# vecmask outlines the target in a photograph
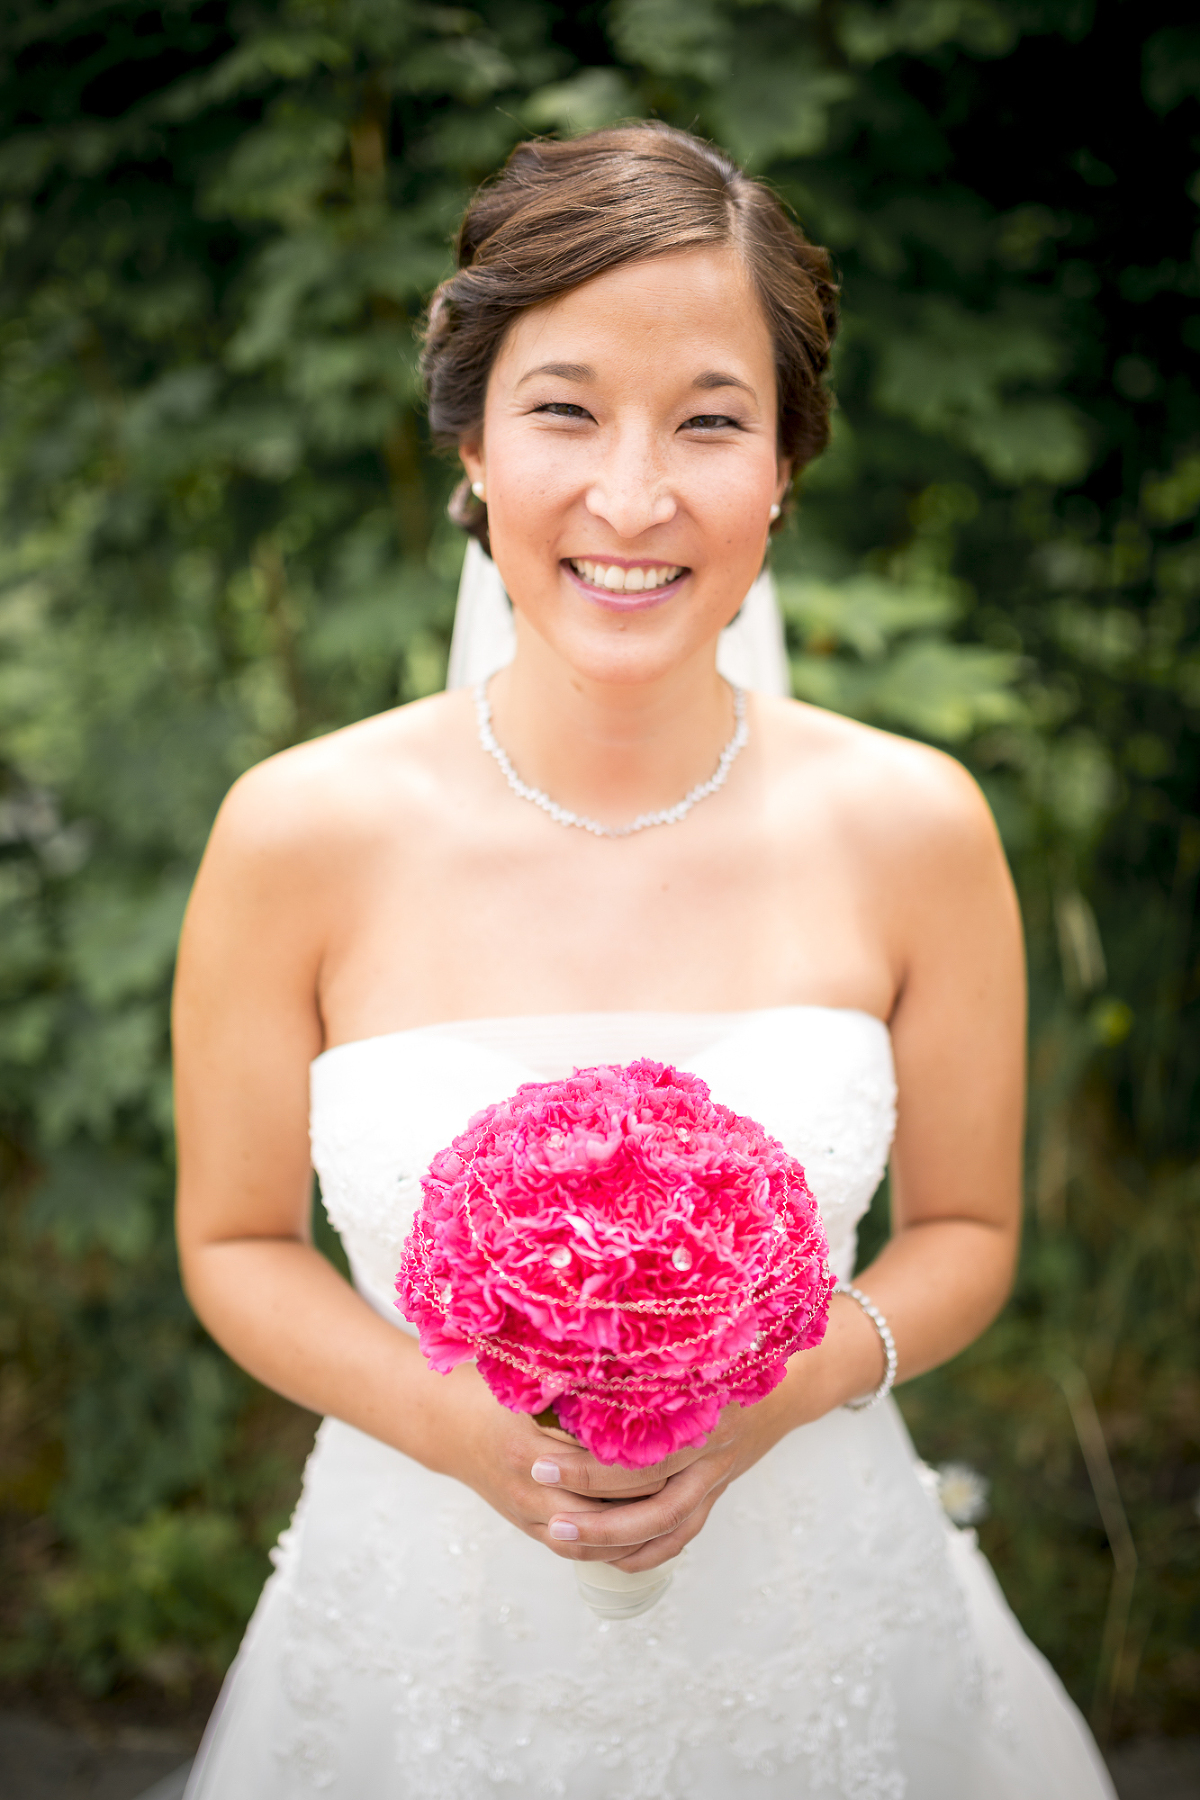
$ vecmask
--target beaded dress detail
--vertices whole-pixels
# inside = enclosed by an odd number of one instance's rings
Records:
[[[661,1603],[634,1620],[600,1621],[580,1602],[573,1567],[515,1529],[470,1490],[331,1418],[321,1424],[298,1506],[194,1767],[187,1800],[492,1800],[559,1796],[587,1800],[1115,1800],[1101,1760],[1058,1680],[1018,1629],[973,1538],[946,1521],[892,1401],[866,1413],[841,1410],[794,1432],[720,1497]],[[427,1164],[476,1111],[530,1080],[558,1079],[576,1067],[648,1056],[702,1075],[715,1099],[756,1120],[804,1164],[842,1280],[853,1274],[856,1228],[884,1171],[894,1123],[895,1087],[887,1028],[861,1012],[798,1006],[738,1015],[601,1014],[464,1022],[390,1034],[326,1051],[312,1066],[312,1143],[324,1201],[365,1299],[402,1330],[392,1286]]]

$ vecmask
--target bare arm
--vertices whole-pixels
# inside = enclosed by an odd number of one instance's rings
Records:
[[[885,1312],[897,1338],[900,1380],[911,1378],[945,1361],[979,1336],[1000,1310],[1010,1289],[1019,1241],[1025,1080],[1025,973],[1019,911],[995,827],[967,777],[955,773],[914,875],[894,896],[895,928],[906,943],[891,1031],[900,1097],[891,1166],[893,1237],[857,1282]]]

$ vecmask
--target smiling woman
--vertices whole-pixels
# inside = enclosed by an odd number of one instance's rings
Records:
[[[611,271],[674,252],[708,248],[734,251],[740,306],[753,289],[758,317],[766,323],[775,371],[774,412],[779,455],[795,474],[827,445],[830,398],[822,383],[836,327],[835,290],[827,252],[808,243],[767,188],[747,178],[722,152],[684,133],[649,124],[598,132],[568,143],[540,142],[518,146],[500,178],[477,193],[459,231],[459,272],[442,285],[431,304],[424,364],[434,438],[454,448],[482,426],[490,373],[513,319],[579,289]],[[451,502],[452,515],[487,546],[487,510],[465,480]],[[527,371],[567,382],[593,380],[597,371],[571,357]],[[700,393],[742,385],[744,378],[697,362],[690,386]],[[684,298],[689,270],[676,265],[667,310]]]
[[[727,734],[730,701],[708,682],[708,722],[691,742],[679,731],[659,754],[653,790],[622,800],[619,754],[586,768],[564,766],[561,742],[534,742],[541,706],[523,691],[544,643],[598,677],[631,676],[643,687],[688,663],[737,612],[762,565],[768,533],[780,519],[793,478],[827,443],[830,397],[822,381],[836,327],[835,292],[826,251],[808,243],[773,196],[712,147],[665,127],[639,126],[517,147],[502,176],[476,196],[459,232],[459,268],[432,300],[424,359],[433,435],[460,452],[466,471],[450,511],[492,554],[510,593],[522,595],[515,626],[526,647],[491,696],[502,737],[537,786],[568,779],[570,802],[586,811],[661,810],[686,791]]]
[[[765,319],[737,254],[728,247],[679,250],[609,270],[560,298],[530,309],[513,325],[493,365],[480,429],[459,444],[468,475],[487,494],[491,552],[511,592],[521,593],[517,632],[533,631],[573,665],[603,679],[627,668],[641,683],[685,666],[734,616],[762,565],[772,509],[782,498],[792,470],[778,448],[773,346]],[[569,363],[560,353],[570,346],[587,360]]]
[[[180,1248],[189,1295],[210,1330],[249,1371],[327,1417],[299,1506],[192,1777],[192,1800],[287,1800],[312,1786],[340,1800],[570,1793],[574,1800],[754,1800],[868,1794],[894,1800],[1101,1800],[1112,1792],[1080,1719],[1013,1621],[972,1542],[946,1529],[887,1391],[971,1343],[1004,1303],[1019,1219],[1024,1019],[1020,922],[996,832],[978,790],[949,758],[791,701],[733,692],[717,672],[717,642],[760,569],[790,478],[826,441],[832,290],[825,253],[806,243],[771,195],[697,140],[650,125],[521,149],[466,214],[456,273],[433,299],[426,356],[432,424],[463,460],[457,516],[490,547],[515,609],[516,655],[477,696],[442,694],[285,752],[239,781],[216,823],[184,927],[176,1001]],[[471,1364],[435,1377],[395,1315],[392,1290],[423,1174],[472,1119],[529,1081],[643,1057],[700,1075],[718,1103],[757,1122],[803,1165],[842,1284],[854,1274],[856,1228],[890,1154],[894,1235],[853,1287],[834,1294],[825,1334],[756,1405],[725,1407],[712,1434],[647,1470],[609,1465],[498,1404]],[[567,1562],[589,1564],[590,1586],[671,1565],[687,1547],[688,1560],[653,1613],[598,1625],[581,1607]],[[310,1135],[324,1199],[355,1273],[351,1289],[309,1243]]]

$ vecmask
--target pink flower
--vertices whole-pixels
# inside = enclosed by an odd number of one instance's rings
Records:
[[[826,1239],[802,1167],[756,1124],[713,1101],[703,1080],[644,1059],[630,1065],[580,1069],[566,1081],[524,1084],[515,1094],[478,1114],[430,1166],[397,1279],[398,1305],[417,1328],[425,1357],[441,1373],[472,1357],[493,1394],[512,1410],[533,1413],[553,1404],[561,1421],[600,1461],[641,1468],[707,1438],[723,1405],[761,1400],[783,1377],[788,1356],[822,1341],[832,1285]]]

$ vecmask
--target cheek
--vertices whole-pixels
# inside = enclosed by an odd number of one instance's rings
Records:
[[[574,492],[577,482],[572,459],[552,437],[510,440],[501,432],[490,442],[488,475],[489,505],[503,531],[536,530],[549,514]]]
[[[551,572],[547,563],[547,550],[558,540],[570,498],[564,487],[564,470],[552,453],[553,445],[518,443],[506,445],[501,434],[489,446],[488,471],[488,516],[493,556],[509,589],[521,592],[524,605],[535,607]]]
[[[706,537],[731,548],[742,540],[757,542],[765,526],[767,513],[774,496],[776,473],[774,457],[738,458],[723,462],[716,460],[697,473],[687,486],[687,502],[690,513]]]
[[[778,465],[773,439],[756,436],[750,439],[721,444],[682,446],[675,459],[675,475],[681,490],[719,511],[743,507],[763,496],[769,506],[777,477]]]

